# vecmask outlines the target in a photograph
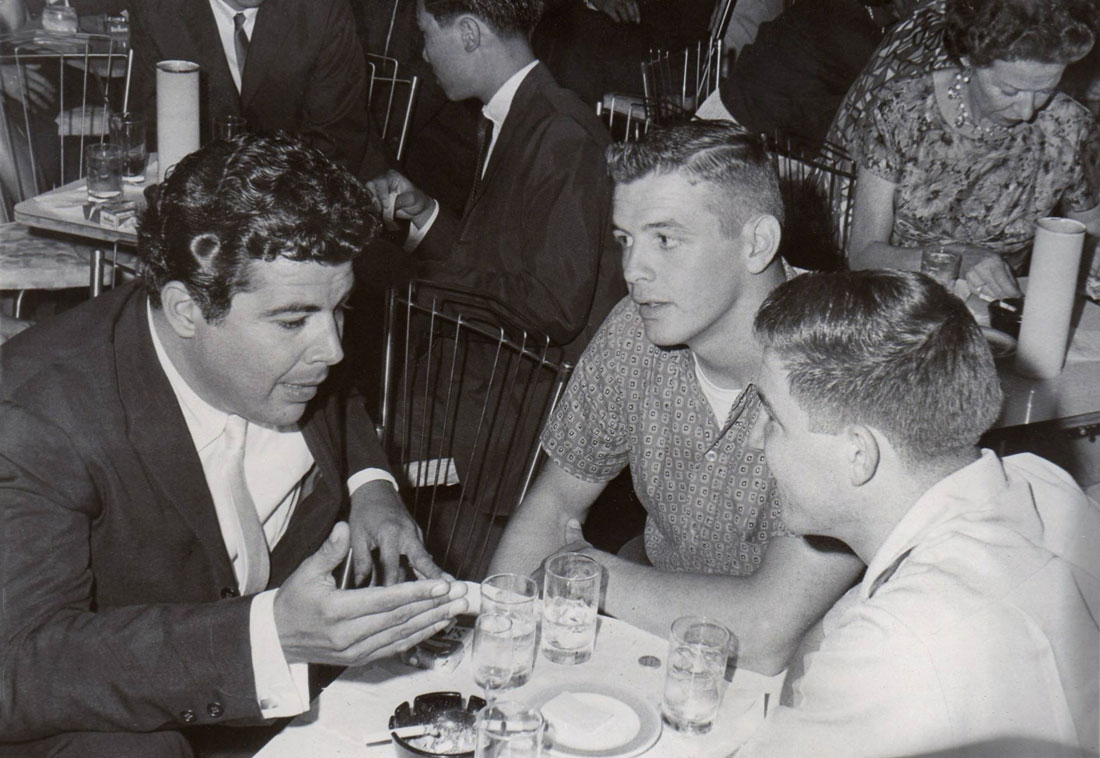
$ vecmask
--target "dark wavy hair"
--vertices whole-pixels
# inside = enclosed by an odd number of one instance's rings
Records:
[[[809,417],[812,432],[836,433],[849,424],[865,424],[880,430],[911,463],[934,460],[973,446],[998,417],[1003,396],[989,346],[963,301],[923,274],[886,269],[803,274],[781,285],[770,294],[755,316],[754,332],[766,351],[773,351],[787,371],[790,392]]]
[[[698,120],[670,126],[651,128],[641,140],[613,144],[606,149],[610,175],[617,184],[629,183],[648,175],[679,172],[691,182],[708,181],[724,190],[723,196],[716,199],[715,209],[722,221],[723,232],[730,237],[736,236],[747,221],[757,214],[773,215],[782,225],[784,210],[776,173],[761,140],[729,122]]]
[[[948,0],[946,7],[944,42],[946,50],[956,61],[966,57],[973,66],[984,67],[996,60],[1013,61],[1032,61],[1067,65],[1087,55],[1095,40],[1097,27],[1100,22],[1100,2],[1096,0]]]
[[[233,295],[249,288],[248,275],[251,261],[272,261],[278,257],[336,265],[353,260],[376,234],[379,224],[376,204],[365,187],[343,168],[290,135],[279,133],[267,136],[246,134],[229,141],[217,141],[182,159],[160,187],[156,198],[144,213],[138,229],[139,274],[154,306],[160,308],[160,290],[168,281],[181,281],[199,304],[205,319],[216,323],[228,312]]]
[[[447,24],[460,15],[472,15],[486,22],[498,33],[508,35],[520,34],[527,36],[532,32],[541,18],[544,8],[544,0],[422,0],[425,10],[433,16],[440,25]]]

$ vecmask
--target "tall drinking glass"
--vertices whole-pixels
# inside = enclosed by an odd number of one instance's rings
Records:
[[[221,115],[215,121],[215,139],[222,140],[227,140],[235,137],[248,131],[247,122],[245,118],[237,115]]]
[[[476,619],[473,641],[473,661],[475,669],[475,683],[484,690],[486,702],[492,703],[496,692],[507,687],[512,675],[514,648],[511,619],[506,613],[494,612],[483,612]]]
[[[594,649],[602,569],[598,562],[580,553],[562,553],[547,559],[544,574],[544,591],[541,647],[545,657],[553,663],[576,664],[588,661]]]
[[[88,197],[92,202],[99,202],[115,198],[121,194],[121,152],[118,146],[108,143],[89,144],[85,149],[85,173]]]
[[[735,652],[736,639],[726,627],[715,621],[700,616],[685,616],[677,619],[671,624],[666,676],[661,708],[663,721],[676,730],[693,734],[701,734],[709,731],[713,724],[725,689],[725,673],[729,656]]]
[[[498,612],[506,614],[511,620],[514,646],[514,654],[512,676],[506,687],[518,687],[529,681],[534,665],[539,617],[537,583],[528,576],[504,573],[488,577],[481,582],[481,612]]]
[[[523,704],[509,701],[499,701],[479,711],[475,724],[476,737],[475,758],[539,758],[543,753],[543,738],[545,722],[540,712]]]
[[[146,121],[142,115],[130,111],[112,114],[110,120],[111,141],[118,145],[122,154],[122,181],[129,183],[143,183],[147,156],[146,143]]]

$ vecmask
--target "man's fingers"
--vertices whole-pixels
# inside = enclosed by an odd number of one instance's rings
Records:
[[[379,549],[379,555],[381,567],[381,584],[388,586],[401,582],[403,578],[401,570],[401,551],[395,539],[382,539]]]
[[[419,541],[410,540],[406,547],[405,554],[412,568],[417,575],[423,578],[439,578],[444,576],[444,572],[434,561],[431,555]]]
[[[457,599],[435,607],[431,607],[408,618],[400,624],[370,633],[365,633],[352,645],[343,652],[342,657],[358,664],[402,651],[431,636],[444,627],[455,617],[467,611],[468,605],[465,599]]]
[[[352,619],[390,612],[399,609],[407,615],[414,614],[434,605],[461,597],[465,592],[465,587],[458,583],[450,583],[446,581],[433,579],[407,582],[383,587],[362,588],[343,591],[333,598],[334,605],[333,613],[341,618]],[[422,602],[423,606],[411,607]]]
[[[324,576],[329,575],[339,566],[346,556],[350,546],[349,528],[345,522],[338,522],[334,526],[329,536],[319,549],[302,563],[295,573],[303,572],[307,574]]]

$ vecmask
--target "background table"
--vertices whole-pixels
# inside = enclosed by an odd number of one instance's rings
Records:
[[[391,659],[344,672],[314,701],[310,711],[296,718],[258,754],[256,758],[299,758],[306,755],[316,758],[390,758],[395,754],[389,744],[367,749],[364,736],[386,730],[389,717],[397,705],[425,692],[455,690],[466,696],[483,693],[474,683],[469,648],[454,672],[416,670]],[[549,685],[587,683],[624,688],[659,708],[667,655],[667,641],[616,619],[601,617],[595,652],[589,663],[573,666],[551,664],[539,652],[531,682],[505,694],[501,697],[523,701]],[[643,754],[648,758],[725,758],[763,722],[765,703],[777,703],[783,675],[768,677],[738,669],[726,693],[715,727],[705,736],[687,736],[664,727],[657,743]],[[639,663],[640,656],[653,655],[662,662],[658,668],[646,668]]]
[[[135,247],[137,240],[136,230],[132,227],[114,229],[84,218],[83,207],[87,200],[86,181],[80,179],[16,204],[14,210],[16,220],[32,228],[53,231],[111,243],[126,247]],[[122,199],[134,201],[139,211],[145,209],[146,201],[144,195],[145,188],[157,182],[157,163],[155,153],[148,158],[145,174],[145,181],[141,184],[122,183]]]

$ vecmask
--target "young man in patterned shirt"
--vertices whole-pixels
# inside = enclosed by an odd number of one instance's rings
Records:
[[[609,575],[603,611],[664,636],[677,616],[705,612],[731,627],[741,641],[739,663],[766,674],[781,671],[805,630],[819,619],[856,578],[860,562],[845,549],[807,543],[784,528],[774,484],[761,449],[763,414],[753,385],[762,357],[751,330],[757,306],[786,278],[777,253],[783,210],[775,175],[759,142],[726,123],[696,122],[650,132],[642,142],[609,147],[609,163],[615,183],[613,217],[630,295],[616,306],[586,351],[541,442],[551,458],[508,526],[490,570],[528,572],[546,556],[571,543],[600,561]],[[637,563],[575,542],[589,508],[609,480],[630,465],[636,492],[648,512],[645,535],[646,563]]]

